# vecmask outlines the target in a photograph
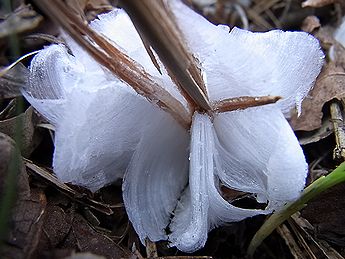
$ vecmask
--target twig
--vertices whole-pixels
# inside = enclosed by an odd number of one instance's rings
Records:
[[[23,158],[25,166],[29,169],[36,175],[37,175],[56,187],[60,192],[66,195],[77,202],[90,207],[94,209],[107,215],[109,215],[113,214],[113,212],[110,207],[110,206],[94,200],[88,198],[83,194],[76,191],[65,184],[61,182],[53,175],[45,169],[34,164],[34,163],[27,159]]]
[[[136,28],[149,42],[156,51],[158,55],[167,68],[183,89],[194,101],[196,105],[204,110],[210,110],[210,106],[208,100],[205,86],[199,69],[193,56],[189,52],[187,47],[177,26],[172,13],[169,9],[169,5],[165,1],[149,0],[143,1],[131,0],[121,1],[124,8],[131,18]]]
[[[212,104],[212,108],[214,112],[226,112],[241,109],[269,104],[275,103],[276,102],[282,98],[283,97],[277,96],[263,96],[255,97],[245,96],[241,96],[243,97],[239,97],[221,100],[222,101],[214,102]]]
[[[128,56],[123,53],[110,43],[103,37],[94,31],[77,16],[68,10],[64,4],[59,0],[54,1],[44,0],[35,0],[35,3],[50,17],[69,33],[71,37],[85,49],[94,59],[107,68],[119,78],[130,85],[137,93],[145,97],[151,102],[156,104],[169,113],[185,128],[189,128],[193,111],[191,107],[187,108],[156,82],[153,79],[143,68]]]
[[[16,61],[4,68],[5,69],[0,70],[0,77],[4,76],[6,73],[20,62],[25,59],[33,55],[37,54],[40,50],[36,50],[38,51],[34,51],[22,56],[16,60]]]
[[[345,160],[345,129],[342,111],[340,107],[340,104],[336,101],[335,101],[331,103],[330,108],[331,119],[333,124],[334,131],[336,143],[336,146],[334,150],[333,155],[334,159],[340,159]]]
[[[296,259],[306,259],[301,249],[298,245],[298,244],[294,238],[294,237],[291,232],[285,224],[281,224],[283,225],[277,227],[277,231],[279,235],[283,238],[286,244],[289,248],[291,253],[294,257]],[[312,258],[315,259],[317,258]]]

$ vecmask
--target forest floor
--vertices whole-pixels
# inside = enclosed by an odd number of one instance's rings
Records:
[[[193,254],[184,254],[173,248],[167,248],[166,243],[149,244],[147,249],[141,244],[129,221],[122,201],[121,188],[118,182],[93,193],[80,187],[62,183],[52,176],[53,139],[50,127],[22,97],[19,89],[25,84],[28,66],[32,55],[0,77],[0,239],[0,258],[145,258],[157,252],[160,258],[245,258],[248,244],[265,219],[263,215],[218,228],[210,232],[206,246]],[[188,0],[188,4],[215,24],[227,24],[231,27],[236,26],[255,31],[265,31],[273,29],[292,30],[304,30],[318,38],[326,55],[326,62],[314,88],[303,104],[303,114],[298,118],[293,116],[290,122],[300,140],[309,165],[308,184],[322,175],[326,175],[344,160],[345,127],[343,123],[345,103],[345,50],[334,38],[334,33],[341,24],[345,9],[344,0],[307,0],[309,6],[302,6],[302,1],[290,0]],[[345,258],[345,184],[341,184],[328,190],[309,203],[305,208],[276,229],[257,250],[254,258]],[[24,55],[40,49],[52,42],[57,42],[59,29],[32,1],[13,0],[0,2],[0,66],[4,68]],[[71,9],[87,20],[92,20],[97,14],[111,10],[111,4],[106,0],[73,0],[67,1]],[[13,138],[23,157],[11,157],[16,149]],[[20,172],[14,177],[7,174],[9,167]],[[336,60],[329,58],[330,49],[338,53]]]

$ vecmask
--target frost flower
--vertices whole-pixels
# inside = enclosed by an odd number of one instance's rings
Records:
[[[303,32],[284,32],[277,30],[264,33],[254,33],[236,28],[231,30],[223,25],[215,26],[178,1],[165,1],[170,6],[188,47],[200,64],[210,103],[241,96],[280,96],[284,98],[274,104],[221,113],[206,114],[194,112],[190,133],[167,113],[137,93],[129,86],[96,62],[79,46],[66,35],[65,38],[70,51],[63,45],[51,45],[40,52],[32,61],[30,79],[24,94],[31,104],[55,126],[55,149],[53,165],[55,174],[63,181],[81,185],[95,191],[103,186],[123,177],[123,198],[128,215],[141,240],[148,238],[153,241],[166,240],[182,251],[191,252],[204,246],[210,229],[227,222],[239,221],[258,214],[266,214],[297,198],[304,186],[307,172],[307,165],[301,148],[285,117],[293,107],[299,108],[320,70],[323,62],[323,55],[315,38]],[[191,108],[161,64],[160,72],[154,66],[129,18],[124,11],[118,9],[99,17],[89,25],[103,35],[130,57],[149,74],[150,78],[172,95],[187,110]],[[221,195],[220,189],[222,185],[232,189],[253,194],[259,203],[268,203],[265,209],[244,209],[231,205]]]

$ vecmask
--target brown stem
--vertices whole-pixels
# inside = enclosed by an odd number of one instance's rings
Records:
[[[333,101],[330,105],[330,109],[331,119],[333,126],[335,136],[336,144],[333,154],[334,159],[345,160],[345,132],[343,112],[341,108],[341,104],[337,101]]]
[[[277,96],[263,96],[257,97],[241,96],[243,97],[238,97],[234,98],[226,99],[212,103],[212,111],[214,112],[218,112],[218,113],[231,111],[241,109],[245,109],[251,107],[260,106],[274,103],[281,99],[283,97]]]
[[[191,98],[199,109],[210,110],[210,106],[207,95],[206,90],[197,61],[189,51],[175,21],[173,14],[169,9],[168,1],[160,0],[147,0],[143,1],[133,0],[126,0],[121,2],[124,8],[131,18],[135,26],[143,38],[147,39],[171,74],[176,80],[181,87]]]
[[[93,58],[112,72],[118,77],[129,85],[139,94],[145,97],[151,102],[156,104],[169,113],[185,128],[189,128],[191,121],[191,117],[193,112],[191,108],[187,108],[162,87],[155,82],[149,74],[145,72],[143,68],[139,64],[123,53],[96,32],[89,28],[89,26],[81,21],[79,17],[70,12],[62,2],[58,0],[53,1],[45,0],[34,0],[37,5],[50,17],[60,25],[65,30],[69,33],[71,37],[85,49]]]
[[[252,97],[246,96],[222,100],[210,104],[207,97],[206,90],[196,59],[189,53],[167,4],[164,0],[147,0],[143,1],[131,0],[122,1],[124,6],[138,29],[143,40],[148,40],[166,66],[173,80],[182,87],[183,92],[188,103],[187,108],[161,86],[136,62],[128,56],[120,51],[103,37],[94,31],[77,16],[68,10],[61,0],[50,1],[46,0],[34,0],[37,5],[50,17],[54,20],[97,61],[133,88],[136,92],[172,115],[184,128],[189,129],[193,112],[195,108],[203,112],[225,112],[273,103],[282,98],[278,96],[270,96]]]

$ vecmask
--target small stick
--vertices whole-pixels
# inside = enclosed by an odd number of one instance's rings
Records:
[[[210,110],[210,106],[207,95],[205,86],[199,69],[196,60],[189,51],[178,28],[173,15],[169,9],[169,5],[166,1],[158,0],[147,0],[143,1],[131,0],[126,0],[121,2],[124,8],[131,18],[136,28],[153,47],[162,61],[169,71],[187,94],[196,104],[200,108],[204,110]]]
[[[128,56],[122,52],[100,35],[94,31],[77,16],[72,13],[60,0],[53,1],[43,0],[35,0],[35,3],[50,17],[69,33],[69,35],[87,51],[95,60],[108,69],[118,77],[132,87],[136,92],[172,115],[184,128],[188,129],[191,123],[191,119],[193,111],[191,107],[186,107],[176,99],[153,79],[147,72]]]
[[[87,197],[83,194],[78,192],[71,188],[67,185],[61,182],[52,174],[45,169],[36,165],[31,161],[27,159],[23,158],[25,166],[35,175],[40,177],[47,181],[49,184],[53,185],[62,193],[79,203],[94,209],[107,215],[113,214],[113,212],[109,205],[94,200]]]
[[[241,97],[237,97],[223,100],[215,102],[212,103],[212,110],[215,112],[220,112],[218,113],[232,111],[241,109],[245,109],[251,107],[260,106],[268,104],[276,103],[279,100],[283,98],[279,96],[265,96],[253,97],[247,96],[243,96]]]
[[[287,224],[283,224],[279,226],[278,226],[276,230],[277,232],[280,236],[285,242],[285,244],[289,247],[290,253],[294,256],[292,257],[297,258],[306,259],[306,258],[300,247],[298,242],[296,241],[294,236],[286,225]]]
[[[345,129],[343,116],[342,111],[340,105],[337,101],[333,101],[330,106],[331,120],[333,125],[336,143],[336,146],[333,152],[333,157],[334,159],[338,159],[345,160]]]
[[[38,51],[34,51],[22,56],[19,58],[14,62],[1,70],[0,71],[0,77],[4,76],[6,73],[20,62],[29,57],[38,53],[41,50],[36,50]]]

